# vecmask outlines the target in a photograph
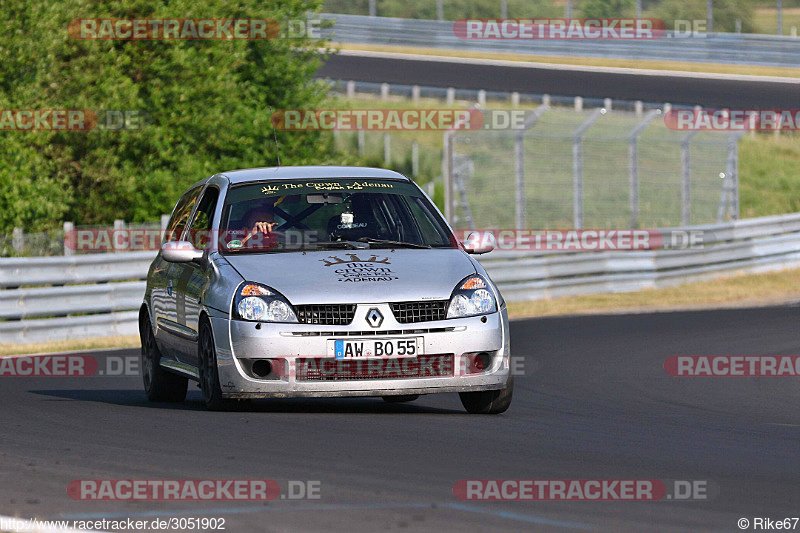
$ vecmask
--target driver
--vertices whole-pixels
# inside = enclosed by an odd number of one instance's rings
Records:
[[[266,239],[270,241],[274,240],[273,228],[279,225],[274,219],[274,212],[272,204],[263,204],[252,208],[247,212],[244,218],[245,226],[244,230],[246,235],[242,241],[243,246],[252,238],[251,246],[258,241]]]

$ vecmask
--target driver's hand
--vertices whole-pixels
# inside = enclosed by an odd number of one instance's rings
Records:
[[[272,228],[279,225],[278,223],[262,222],[257,222],[254,227],[254,231],[262,232],[263,233],[268,234],[272,232]]]

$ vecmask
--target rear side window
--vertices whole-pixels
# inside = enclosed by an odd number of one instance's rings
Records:
[[[189,218],[202,190],[202,186],[198,186],[185,193],[177,203],[169,222],[166,233],[164,237],[164,242],[181,240],[180,239],[188,223]]]

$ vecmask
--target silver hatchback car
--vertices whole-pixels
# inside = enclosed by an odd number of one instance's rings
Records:
[[[486,251],[465,248],[425,193],[405,176],[388,170],[356,167],[309,166],[248,169],[220,173],[196,183],[182,196],[173,210],[161,250],[151,265],[139,321],[144,388],[151,401],[184,401],[189,380],[198,380],[206,407],[225,410],[242,400],[259,398],[375,396],[390,402],[412,401],[422,394],[457,392],[468,413],[503,413],[510,405],[514,385],[510,367],[508,316],[504,300],[480,264],[469,255]]]

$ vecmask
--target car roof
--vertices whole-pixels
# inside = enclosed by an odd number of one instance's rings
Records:
[[[400,179],[406,181],[410,181],[406,176],[394,171],[379,168],[348,166],[282,166],[280,167],[270,167],[234,170],[218,173],[229,179],[231,184],[236,184],[254,181],[275,180],[287,180],[325,178],[363,178]]]

